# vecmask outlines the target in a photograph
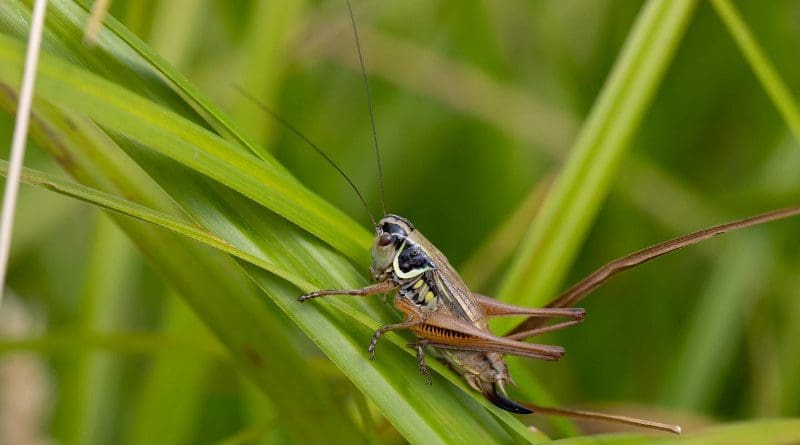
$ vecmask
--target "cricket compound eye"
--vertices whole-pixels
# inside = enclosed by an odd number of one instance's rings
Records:
[[[392,243],[393,235],[390,233],[384,232],[379,236],[378,241],[378,245],[383,246],[387,246]]]

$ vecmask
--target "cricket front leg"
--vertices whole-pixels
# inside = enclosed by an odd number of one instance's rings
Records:
[[[343,295],[366,296],[380,294],[384,294],[396,290],[397,286],[392,281],[388,280],[380,282],[358,289],[323,290],[312,292],[301,296],[296,299],[300,302],[304,302],[311,299],[334,295]]]
[[[378,340],[384,333],[395,330],[412,329],[424,323],[427,316],[419,311],[414,305],[404,298],[394,298],[394,306],[406,316],[406,320],[401,323],[393,324],[384,326],[376,330],[368,348],[370,355],[370,360],[374,359],[374,351]],[[417,352],[418,361],[420,361],[420,370],[424,368],[427,372],[427,368],[424,364],[424,351],[418,347]]]
[[[370,360],[374,359],[374,355],[375,348],[380,337],[385,333],[391,331],[409,329],[417,326],[424,322],[416,317],[404,322],[383,326],[376,330],[369,345],[368,350],[370,354]]]

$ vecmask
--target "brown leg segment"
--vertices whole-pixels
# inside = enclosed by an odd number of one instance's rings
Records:
[[[522,356],[546,360],[558,360],[564,353],[564,349],[557,346],[533,344],[496,336],[487,330],[481,329],[467,322],[435,312],[423,314],[410,302],[401,298],[395,298],[394,303],[396,308],[405,314],[409,321],[399,325],[410,330],[419,337],[428,341],[428,345],[444,349],[457,349],[492,352]]]
[[[432,341],[427,345],[435,348],[442,349],[464,350],[482,352],[494,352],[506,355],[512,355],[548,361],[558,361],[563,355],[563,350],[558,354],[535,352],[523,347],[511,346],[489,342],[475,343],[467,345],[456,345],[445,343],[437,343]],[[529,343],[520,342],[516,342],[525,345]],[[543,345],[532,345],[535,346],[545,346]]]
[[[411,320],[400,323],[383,326],[377,330],[375,332],[369,345],[368,350],[370,354],[370,360],[374,360],[374,351],[377,343],[379,339],[384,333],[395,330],[399,330],[408,329],[416,326],[422,323],[422,321],[415,319]]]
[[[373,284],[360,289],[325,290],[316,291],[298,297],[298,302],[304,302],[311,299],[328,296],[337,295],[343,295],[366,296],[386,293],[397,289],[396,285],[390,281],[385,281]]]
[[[430,341],[430,345],[443,348],[495,352],[536,358],[548,360],[558,360],[564,353],[563,348],[555,346],[533,344],[496,336],[467,322],[449,317],[444,317],[434,312],[426,315],[428,317],[411,330],[417,335]]]
[[[408,346],[416,350],[417,359],[419,368],[419,371],[421,375],[427,378],[428,385],[432,385],[432,380],[427,366],[425,360],[425,353],[424,348],[430,343],[426,340],[422,339],[415,343],[408,344]]]

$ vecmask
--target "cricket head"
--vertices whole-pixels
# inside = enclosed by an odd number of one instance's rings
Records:
[[[376,235],[372,250],[372,264],[370,269],[374,279],[380,280],[388,276],[392,271],[394,261],[405,245],[407,237],[415,230],[412,224],[404,218],[393,214],[389,214],[382,218],[375,227]]]

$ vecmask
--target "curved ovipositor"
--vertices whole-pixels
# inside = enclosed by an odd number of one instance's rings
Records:
[[[497,383],[481,382],[481,391],[484,396],[496,406],[510,412],[517,414],[529,414],[534,412],[532,410],[512,400],[506,395],[504,390]]]

